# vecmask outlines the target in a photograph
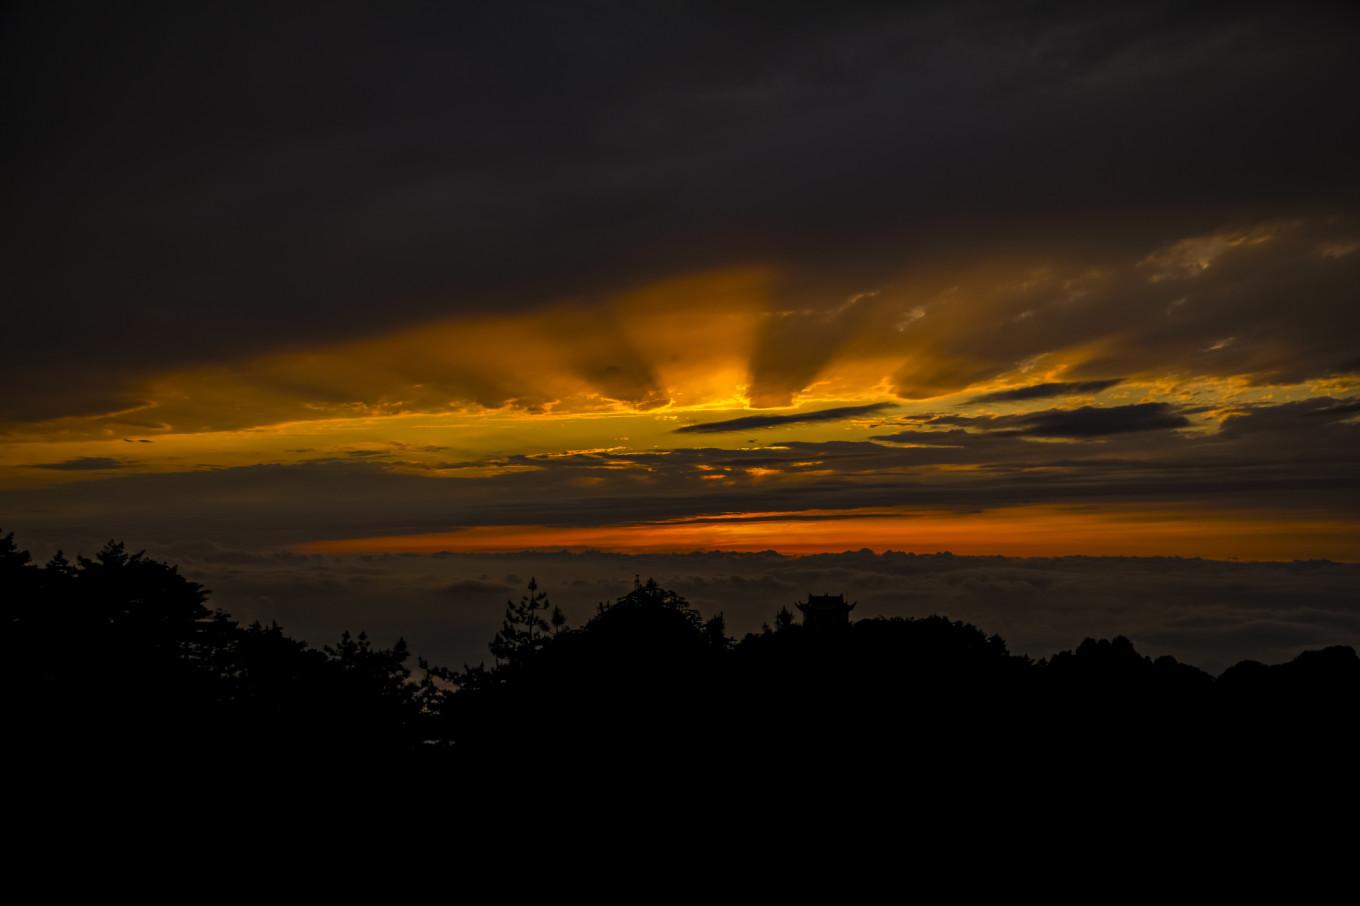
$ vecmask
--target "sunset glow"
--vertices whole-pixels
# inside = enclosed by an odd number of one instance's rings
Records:
[[[1047,508],[1000,510],[981,515],[917,514],[746,514],[710,520],[592,527],[480,526],[454,532],[348,539],[303,543],[296,550],[313,554],[480,553],[525,550],[597,550],[637,553],[707,550],[752,552],[776,549],[787,555],[833,553],[854,549],[1013,556],[1163,556],[1170,550],[1193,550],[1196,556],[1223,559],[1270,560],[1322,558],[1360,563],[1360,542],[1351,523],[1322,518],[1244,519],[1233,513],[1211,514],[1169,511],[1115,513]]]
[[[1089,10],[979,30],[969,15],[898,10],[736,24],[707,11],[674,26],[565,19],[531,38],[476,39],[477,27],[430,11],[428,25],[370,45],[368,25],[335,24],[332,45],[286,21],[258,27],[289,39],[180,53],[219,29],[96,15],[88,43],[56,38],[75,26],[36,10],[16,24],[16,48],[63,78],[49,84],[19,71],[11,192],[0,432],[0,517],[52,544],[125,537],[133,544],[209,543],[254,554],[537,550],[829,552],[864,549],[1021,555],[1104,554],[1359,561],[1360,251],[1350,99],[1333,97],[1353,58],[1341,27],[1257,11],[1171,26]]]

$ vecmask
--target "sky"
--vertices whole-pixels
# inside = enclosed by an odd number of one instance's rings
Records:
[[[1360,395],[1360,27],[1344,4],[835,3],[136,4],[19,3],[0,8],[1,155],[0,526],[35,547],[87,548],[112,535],[158,551],[195,543],[257,556],[486,555],[541,549],[667,555],[698,551],[834,554],[843,551],[1360,562]]]

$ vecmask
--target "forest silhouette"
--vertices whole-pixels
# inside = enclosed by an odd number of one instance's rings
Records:
[[[1041,759],[1050,765],[1113,757],[1201,765],[1228,761],[1245,751],[1317,755],[1352,751],[1360,666],[1355,650],[1341,645],[1303,653],[1284,665],[1243,661],[1216,677],[1170,657],[1143,657],[1126,638],[1086,639],[1073,649],[1039,660],[1011,653],[1001,637],[941,616],[812,621],[783,608],[758,632],[731,639],[720,613],[706,619],[681,596],[647,579],[573,628],[533,580],[519,602],[508,602],[487,663],[455,669],[415,661],[402,640],[385,649],[360,633],[317,648],[290,637],[277,625],[243,624],[208,606],[209,592],[168,565],[111,541],[92,558],[57,556],[40,566],[6,534],[0,537],[0,591],[4,612],[3,689],[12,749],[27,751],[324,752],[330,758],[407,755],[466,764],[639,762],[662,755],[698,763],[737,754],[782,759],[794,754],[803,770],[836,772],[841,763],[936,765]]]

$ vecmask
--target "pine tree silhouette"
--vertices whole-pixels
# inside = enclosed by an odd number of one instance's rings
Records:
[[[548,638],[566,629],[567,621],[560,608],[552,605],[546,592],[541,592],[535,578],[531,578],[526,591],[518,603],[507,601],[502,627],[490,644],[490,650],[498,661],[515,662],[541,648]]]

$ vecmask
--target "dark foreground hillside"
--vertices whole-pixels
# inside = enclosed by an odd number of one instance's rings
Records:
[[[110,543],[92,559],[58,557],[40,567],[7,536],[0,538],[0,599],[3,603],[3,704],[11,751],[36,755],[47,752],[324,753],[330,759],[395,755],[471,765],[533,760],[634,763],[662,757],[702,766],[749,755],[811,771],[836,771],[836,765],[990,765],[989,771],[1012,771],[1031,760],[1077,769],[1108,761],[1204,770],[1258,756],[1298,756],[1316,763],[1349,756],[1360,692],[1360,660],[1349,646],[1310,651],[1285,664],[1240,663],[1216,677],[1171,658],[1145,658],[1124,638],[1091,640],[1039,662],[1009,652],[1003,639],[947,618],[850,620],[842,605],[828,598],[829,615],[781,610],[762,632],[729,639],[720,614],[706,619],[677,595],[649,581],[605,605],[583,626],[571,628],[536,585],[508,609],[489,664],[457,670],[411,662],[405,644],[379,648],[361,634],[318,649],[291,638],[277,626],[241,625],[207,606],[208,592],[172,567]]]

